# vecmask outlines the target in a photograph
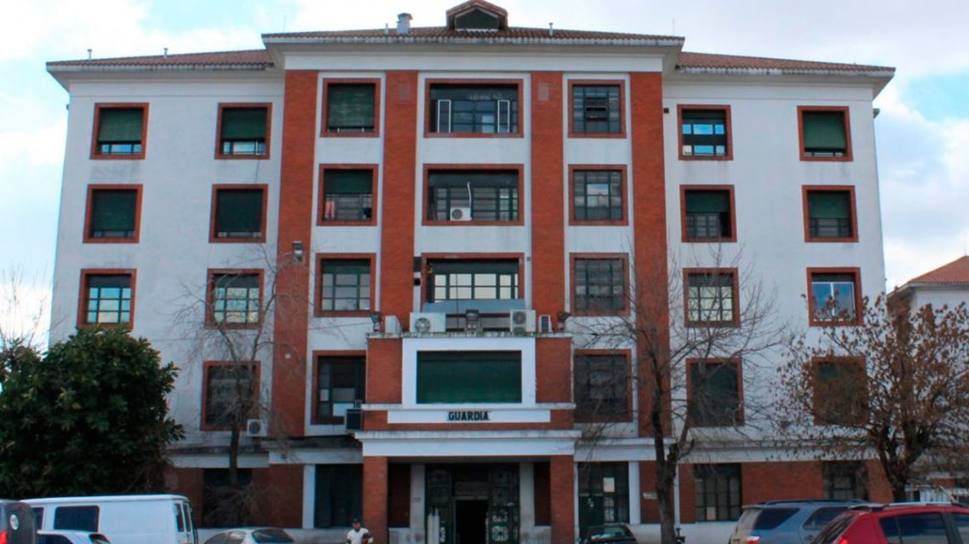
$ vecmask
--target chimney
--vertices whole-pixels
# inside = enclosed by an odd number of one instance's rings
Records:
[[[412,18],[411,14],[405,12],[398,15],[397,28],[397,33],[400,35],[404,35],[409,34],[410,26],[410,22]]]

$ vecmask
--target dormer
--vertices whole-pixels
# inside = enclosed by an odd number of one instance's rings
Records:
[[[507,30],[508,26],[507,19],[507,11],[500,7],[483,0],[469,0],[448,10],[446,14],[447,18],[447,26],[449,30],[470,31],[490,31]]]

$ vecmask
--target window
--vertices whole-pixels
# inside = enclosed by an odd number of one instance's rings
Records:
[[[431,82],[429,87],[428,134],[515,135],[519,134],[519,83],[492,82],[484,83],[437,83]]]
[[[732,152],[730,145],[729,125],[730,121],[730,109],[726,106],[713,107],[709,106],[680,106],[680,140],[681,150],[680,154],[682,159],[696,159],[700,158],[727,159],[731,158]]]
[[[378,82],[374,80],[364,81],[350,81],[342,82],[326,82],[325,132],[329,135],[352,136],[375,135],[378,127],[378,103],[377,90]]]
[[[572,112],[570,129],[572,133],[585,136],[594,135],[621,135],[625,129],[622,117],[622,83],[570,83]]]
[[[133,272],[114,272],[84,271],[82,275],[82,302],[81,325],[108,325],[131,324],[133,312],[133,291],[134,277]]]
[[[60,506],[55,509],[54,518],[54,530],[68,530],[90,532],[97,532],[99,529],[99,507],[92,505],[90,506]]]
[[[487,10],[475,8],[467,11],[458,15],[453,16],[453,24],[448,24],[457,30],[469,30],[473,31],[492,30],[498,30],[507,24],[502,25],[503,20],[500,15]]]
[[[85,242],[137,242],[138,238],[141,186],[89,186],[88,201],[87,222],[85,230]]]
[[[818,509],[803,523],[803,528],[812,531],[819,531],[825,527],[847,509],[846,507],[827,507]],[[815,542],[829,542],[820,539]]]
[[[219,104],[219,128],[217,158],[268,158],[268,151],[270,116],[271,106],[267,104],[250,105],[234,104]]]
[[[681,195],[683,211],[683,242],[736,242],[736,235],[734,223],[733,202],[733,188],[716,186],[699,188],[700,187],[683,187]]]
[[[736,272],[731,269],[723,269],[695,270],[686,269],[685,274],[686,316],[688,325],[739,325],[739,310],[737,298]]]
[[[145,132],[148,106],[144,104],[130,104],[104,105],[98,104],[95,108],[95,134],[92,158],[143,159],[145,154]]]
[[[203,469],[202,516],[202,526],[209,528],[217,528],[234,527],[239,525],[237,518],[239,507],[239,489],[245,490],[252,485],[253,475],[253,470],[239,468],[237,474],[239,488],[234,488],[229,484],[229,469]],[[228,533],[225,544],[233,543],[242,544],[242,538],[233,538],[233,532]],[[241,533],[244,537],[245,533]]]
[[[254,363],[224,362],[211,362],[205,364],[205,384],[203,414],[203,430],[229,430],[234,424],[242,425],[245,419],[259,416],[258,395],[258,365]]]
[[[857,270],[809,271],[810,285],[810,314],[812,325],[827,324],[856,324],[859,319],[859,312],[861,304]]]
[[[351,465],[315,465],[315,528],[349,527],[353,519],[359,516],[362,511],[362,494],[363,488],[362,465],[355,464]]]
[[[959,535],[964,543],[969,542],[969,514],[953,513],[953,520]]]
[[[519,289],[519,261],[514,259],[502,260],[469,260],[440,259],[427,261],[427,273],[429,278],[427,298],[428,302],[436,302],[448,300],[512,300],[520,298]]]
[[[821,425],[855,425],[867,420],[867,375],[864,362],[860,360],[816,360],[815,365],[814,401],[815,409],[815,423]]]
[[[579,497],[579,521],[580,529],[583,534],[588,527],[610,523],[629,523],[628,463],[619,462],[615,463],[578,463]]]
[[[629,366],[627,357],[622,354],[603,354],[584,353],[576,355],[574,371],[574,392],[576,407],[576,421],[623,421],[629,418]]]
[[[822,462],[824,499],[842,500],[859,499],[868,500],[866,471],[863,462],[847,461],[837,461],[833,462]]]
[[[210,291],[209,304],[210,304],[209,323],[219,326],[246,325],[258,324],[261,319],[261,290],[262,278],[259,272],[228,271],[210,273],[209,287]]]
[[[741,464],[699,464],[694,466],[696,521],[728,521],[737,520],[741,513]]]
[[[320,224],[339,224],[350,223],[373,224],[374,214],[374,187],[375,171],[374,167],[364,168],[330,168],[324,167],[321,175],[322,183],[322,208],[320,220]]]
[[[736,361],[715,361],[708,360],[691,362],[689,366],[689,386],[688,409],[690,419],[695,426],[704,427],[735,426],[742,423],[740,364]]]
[[[317,357],[317,401],[316,418],[317,422],[334,423],[342,423],[347,410],[364,401],[365,381],[365,358],[361,356],[327,356]]]
[[[319,262],[320,275],[319,280],[319,312],[370,312],[372,303],[372,288],[371,273],[372,263],[369,257],[364,259],[352,259],[330,258],[323,257]]]
[[[572,219],[577,222],[622,222],[625,216],[624,209],[624,176],[622,170],[597,169],[593,170],[575,169],[572,174],[573,215]]]
[[[933,512],[893,516],[880,518],[879,522],[888,544],[949,544],[946,526],[941,513]]]
[[[520,170],[486,170],[482,171],[462,170],[434,170],[427,173],[428,198],[426,218],[430,221],[439,221],[457,223],[471,221],[496,222],[519,222],[519,194]]]
[[[261,242],[265,240],[265,186],[258,186],[253,189],[249,186],[239,187],[214,186],[213,211],[212,241],[217,242],[228,241],[251,242]]]
[[[801,159],[816,160],[851,160],[850,137],[848,118],[848,108],[808,107],[798,107],[798,113],[800,117],[801,139]]]
[[[416,395],[418,404],[453,403],[522,403],[521,353],[517,351],[467,351],[463,352],[429,351],[417,353],[417,376]]]
[[[573,311],[578,314],[612,313],[623,312],[627,309],[626,276],[626,261],[624,257],[575,257],[573,265]]]
[[[807,225],[806,241],[855,241],[854,198],[853,190],[849,188],[833,188],[811,187],[805,189],[805,202]]]

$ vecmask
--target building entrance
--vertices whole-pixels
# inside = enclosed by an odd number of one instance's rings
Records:
[[[519,544],[519,497],[518,464],[442,464],[428,466],[426,473],[426,498],[428,537],[427,544]]]

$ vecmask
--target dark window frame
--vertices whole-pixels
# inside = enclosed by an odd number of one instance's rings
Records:
[[[143,190],[141,184],[88,184],[83,236],[83,243],[138,243],[140,239],[140,228]],[[93,236],[95,194],[101,191],[132,191],[136,193],[135,199],[134,222],[132,235],[125,237],[97,237]]]
[[[812,357],[811,364],[812,375],[813,411],[815,425],[828,425],[835,426],[844,425],[855,426],[864,423],[868,419],[869,380],[865,358],[848,356]],[[826,386],[822,371],[825,366],[842,367],[846,370],[840,370],[833,386]],[[847,380],[849,373],[854,374],[858,381]]]
[[[856,267],[815,267],[807,269],[807,290],[809,326],[815,327],[838,326],[857,326],[862,324],[862,309],[863,303],[861,277],[860,269]],[[854,300],[854,316],[850,319],[831,318],[827,319],[819,319],[816,307],[817,303],[814,294],[814,275],[832,275],[851,276],[853,280]]]
[[[257,328],[262,322],[263,314],[264,287],[264,269],[209,269],[207,274],[206,323],[206,328],[224,328],[228,329],[247,328]],[[216,297],[217,279],[224,276],[245,277],[255,276],[257,281],[258,297],[256,310],[258,314],[257,321],[236,322],[219,323],[216,319],[217,311],[216,307],[217,301]],[[250,307],[251,298],[247,298],[247,311]],[[228,309],[222,312],[227,313]]]
[[[246,419],[256,419],[260,417],[261,381],[261,361],[228,361],[208,360],[203,362],[203,374],[201,400],[201,408],[199,413],[200,421],[200,430],[204,432],[217,431],[227,431],[231,429],[231,424],[210,420],[210,416],[214,417],[210,412],[209,402],[211,398],[209,383],[213,368],[226,368],[243,367],[249,369],[249,384],[253,398],[251,399],[252,405]]]
[[[684,321],[687,327],[740,327],[740,305],[739,272],[737,268],[683,268],[683,275]],[[715,277],[719,278],[725,276],[730,278],[731,297],[730,301],[731,305],[730,311],[732,319],[707,320],[703,319],[702,308],[698,309],[697,319],[693,319],[691,308],[692,293],[691,276],[701,276],[710,278]],[[728,310],[721,307],[718,311],[721,316]]]
[[[626,81],[621,79],[605,79],[601,80],[589,79],[569,79],[568,84],[568,109],[567,113],[569,121],[568,128],[568,138],[626,138],[626,114],[625,93]],[[619,125],[617,131],[587,131],[583,128],[578,127],[578,121],[575,108],[576,94],[577,89],[585,87],[618,87],[618,113]],[[584,128],[586,121],[584,114],[581,122]],[[607,105],[606,116],[608,117],[610,111]]]
[[[801,161],[820,161],[847,162],[853,160],[852,142],[850,120],[850,110],[848,106],[797,106],[797,122],[799,153]],[[828,156],[814,155],[806,149],[804,131],[805,125],[804,114],[811,112],[838,112],[842,113],[846,148],[843,155],[839,156]]]
[[[216,134],[215,160],[268,160],[270,156],[272,117],[272,103],[266,102],[252,103],[219,103]],[[223,122],[226,111],[233,110],[253,110],[256,109],[265,109],[265,125],[262,143],[263,148],[262,153],[225,153],[225,140],[223,134]],[[255,142],[259,140],[247,140]]]
[[[867,471],[866,463],[862,461],[822,461],[823,498],[831,500],[849,500],[853,499],[868,500]],[[851,483],[845,487],[835,480],[846,477]]]
[[[856,197],[853,185],[807,185],[802,187],[804,230],[805,242],[814,243],[858,243],[858,226]],[[848,227],[850,231],[849,236],[816,236],[810,209],[810,198],[813,193],[846,193],[849,200],[849,210]]]
[[[353,518],[360,515],[363,499],[363,466],[359,464],[351,464],[343,465],[337,464],[329,465],[320,464],[314,465],[315,477],[315,483],[313,491],[315,499],[314,517],[313,522],[314,528],[320,529],[339,528],[349,528]],[[346,494],[345,489],[341,491],[334,483],[333,475],[338,474],[348,477],[348,486],[357,487]],[[329,501],[319,501],[321,491],[320,487],[322,482],[330,484],[327,492],[329,496]],[[320,518],[321,512],[329,513],[330,518],[329,523],[325,523]],[[321,467],[325,467],[328,474],[321,474]],[[341,504],[334,506],[335,499],[340,500]],[[334,519],[334,513],[339,513],[338,519]]]
[[[316,317],[355,317],[370,316],[375,310],[376,274],[375,262],[377,256],[372,253],[320,253],[316,255],[315,289],[314,308]],[[323,308],[323,298],[324,294],[323,277],[326,262],[367,262],[369,266],[369,284],[368,308],[364,309],[359,308],[354,310],[329,310]],[[357,290],[362,289],[361,280],[357,279]],[[357,305],[364,299],[359,297],[358,290]]]
[[[627,165],[583,164],[569,165],[569,224],[581,226],[619,226],[628,224],[627,173]],[[610,204],[608,208],[610,217],[605,219],[598,219],[578,218],[579,208],[576,203],[578,192],[577,187],[579,174],[598,174],[601,173],[618,174],[618,180],[607,180],[610,185],[618,181],[617,194],[619,198],[618,210],[620,218],[613,218],[614,213],[612,204],[613,196],[612,189],[610,186],[609,195]],[[587,189],[584,193],[588,202],[588,194]],[[585,180],[586,186],[589,185],[589,181]]]
[[[579,504],[578,513],[581,530],[585,530],[590,526],[617,523],[629,523],[630,519],[629,488],[629,471],[627,462],[592,462],[588,463],[577,463],[576,468],[577,475],[576,494]],[[596,519],[591,523],[582,524],[582,512],[601,512],[602,520]],[[605,478],[613,478],[615,487],[613,492],[607,493],[604,488],[604,482]],[[582,501],[589,503],[588,510],[583,507]],[[601,509],[595,504],[597,500],[601,501]],[[606,506],[607,498],[611,500],[611,506]]]
[[[361,403],[365,401],[366,378],[366,351],[314,351],[313,356],[313,404],[311,420],[313,424],[345,424],[345,416],[323,416],[320,409],[322,404],[327,403],[331,405],[330,411],[332,415],[333,395],[330,391],[330,401],[322,401],[320,393],[321,389],[320,382],[323,375],[322,370],[323,364],[359,365],[358,376],[361,380],[359,384],[354,386],[357,388],[356,395]],[[333,388],[331,383],[329,389]]]
[[[94,108],[94,117],[90,158],[94,160],[144,160],[147,152],[147,133],[149,118],[149,102],[139,103],[95,103]],[[142,109],[142,122],[140,143],[140,150],[132,153],[100,153],[99,133],[101,126],[101,112],[107,110],[117,110],[120,109]]]
[[[730,105],[695,104],[679,104],[677,107],[677,113],[678,155],[680,160],[701,160],[728,161],[733,160],[732,125]],[[684,120],[684,113],[691,111],[721,111],[724,115],[724,122],[725,132],[724,136],[725,154],[721,155],[702,155],[690,154],[688,155],[684,153],[685,139],[683,132]]]
[[[736,202],[733,185],[680,185],[680,192],[681,241],[685,243],[737,243],[737,225]],[[728,227],[730,232],[730,236],[708,237],[701,237],[691,234],[689,227],[690,222],[687,203],[688,193],[701,191],[716,192],[726,192],[728,197],[728,206],[729,222]],[[721,223],[721,233],[724,228]]]
[[[265,243],[267,236],[267,223],[269,192],[267,184],[214,184],[212,188],[209,239],[209,243]],[[223,191],[262,191],[262,196],[260,218],[260,231],[257,236],[218,236],[217,226],[218,202],[219,193]]]
[[[573,369],[573,391],[576,406],[574,414],[575,421],[580,423],[611,422],[631,421],[632,412],[632,390],[631,355],[628,350],[576,350],[574,354]],[[621,374],[619,388],[612,391],[621,393],[593,408],[584,404],[591,390],[595,388],[595,384],[589,383],[589,369],[582,368],[586,361],[597,358],[602,359],[608,358],[618,362],[619,369],[610,369],[613,374]]]
[[[341,163],[339,164],[321,164],[319,168],[318,197],[317,226],[373,226],[377,224],[378,206],[378,164],[355,164]],[[371,179],[370,202],[370,217],[357,220],[341,219],[327,219],[327,194],[334,194],[326,192],[326,174],[333,171],[370,171]]]
[[[81,269],[78,306],[77,327],[93,327],[110,328],[123,327],[133,331],[135,320],[136,286],[137,273],[136,269]],[[129,318],[127,322],[109,323],[88,322],[87,317],[90,302],[88,288],[90,278],[101,276],[125,276],[129,278],[129,308],[128,312]],[[123,297],[119,300],[124,301]]]
[[[328,78],[323,80],[323,86],[321,132],[321,137],[376,137],[380,135],[381,111],[381,91],[382,83],[379,78]],[[348,131],[332,130],[328,126],[330,87],[341,85],[373,85],[373,130]]]
[[[709,428],[742,426],[745,422],[743,367],[742,360],[735,358],[708,358],[704,359],[687,359],[687,385],[688,413],[692,426],[699,428]],[[736,378],[736,406],[732,408],[733,417],[729,419],[715,420],[719,416],[708,414],[700,414],[696,405],[697,397],[695,387],[698,387],[694,373],[694,369],[714,365],[719,366],[728,365],[734,368]],[[704,419],[708,417],[713,419]]]
[[[424,131],[424,138],[523,138],[524,130],[523,126],[525,105],[523,98],[524,81],[520,79],[482,79],[426,79],[424,89],[425,100]],[[466,87],[516,86],[517,103],[509,105],[509,120],[510,126],[508,132],[498,132],[499,122],[498,117],[499,113],[497,104],[495,114],[496,118],[495,123],[496,131],[492,133],[484,132],[438,132],[434,123],[438,114],[438,105],[432,98],[433,87],[437,85]]]
[[[424,194],[423,201],[422,226],[450,226],[454,227],[471,226],[520,226],[524,224],[525,211],[524,206],[524,166],[520,164],[427,164],[424,168],[423,190]],[[511,219],[475,219],[473,203],[475,186],[472,186],[472,219],[468,221],[455,221],[450,219],[450,212],[447,219],[438,219],[436,215],[438,198],[432,192],[431,178],[437,173],[446,175],[462,172],[481,174],[489,172],[515,172],[517,179],[514,191],[509,193],[511,196],[506,211],[515,217]],[[496,191],[494,200],[496,218],[500,215],[502,198],[500,192]],[[449,191],[447,198],[448,205],[446,209],[450,210],[452,199]],[[479,184],[478,189],[492,186]]]
[[[456,300],[524,300],[523,271],[522,263],[524,258],[522,254],[477,254],[461,255],[456,257],[448,254],[423,254],[422,269],[423,283],[426,287],[422,291],[422,303],[429,303]],[[448,277],[445,286],[448,295],[444,298],[438,298],[435,292],[437,287],[433,267],[433,263],[452,262],[456,263],[469,262],[481,263],[485,265],[490,262],[499,263],[515,263],[516,269],[510,285],[501,286],[501,277],[510,274],[485,269],[481,274],[494,274],[496,278],[496,298],[450,298],[451,289],[472,288],[472,295],[477,287],[473,277],[471,286],[460,285],[452,286],[450,277]],[[511,297],[501,297],[502,289],[511,290]],[[491,288],[489,284],[481,288]]]
[[[718,463],[716,464],[696,464],[692,466],[694,479],[695,503],[694,501],[696,522],[737,521],[742,513],[743,495],[743,468],[741,463]],[[706,515],[711,507],[716,510],[712,520]],[[707,506],[707,498],[714,498],[714,504]],[[736,482],[736,493],[732,492],[733,482]],[[725,493],[727,497],[721,497],[721,493]]]
[[[628,254],[622,253],[571,253],[570,258],[570,298],[572,315],[583,316],[626,315],[629,311],[629,291],[630,287]],[[589,297],[593,295],[578,295],[578,289],[580,285],[578,278],[578,265],[580,261],[619,261],[622,269],[622,294],[618,296],[614,293],[607,298],[621,297],[622,305],[617,307],[603,308],[590,307],[588,301],[581,309],[579,305],[580,297]],[[588,292],[589,284],[584,286]],[[616,286],[612,284],[613,292]]]

